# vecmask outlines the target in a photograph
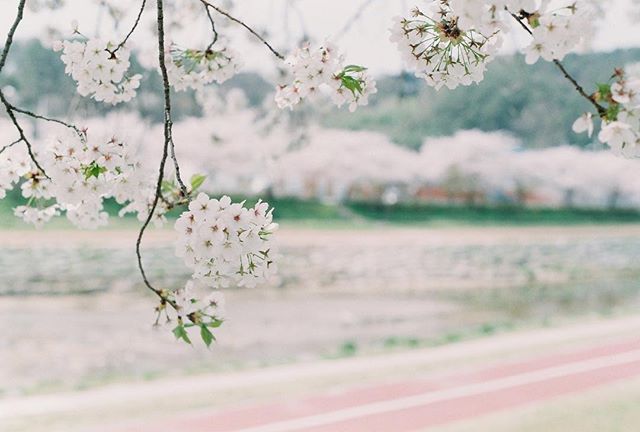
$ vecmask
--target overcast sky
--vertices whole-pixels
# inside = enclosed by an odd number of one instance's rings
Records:
[[[327,36],[335,37],[365,1],[360,0],[243,0],[236,2],[235,14],[256,28],[269,29],[271,33],[270,37],[278,46],[289,46],[294,43],[300,33],[303,22],[308,33],[321,40]],[[388,40],[388,28],[392,17],[420,2],[416,0],[373,0],[348,32],[339,38],[340,45],[347,54],[349,63],[367,64],[374,73],[397,72],[401,67],[401,63],[393,45]],[[640,46],[640,28],[636,15],[631,13],[633,0],[602,0],[612,5],[604,21],[600,24],[592,48],[600,51],[618,48]],[[96,2],[88,0],[67,0],[69,7],[60,12],[35,16],[28,12],[18,34],[19,38],[32,37],[42,32],[48,23],[57,22],[69,29],[72,18],[82,23],[81,29],[95,27],[96,19]],[[240,41],[246,68],[251,69],[273,68],[271,60],[261,47]],[[14,17],[18,0],[0,0],[0,29],[5,33]],[[506,51],[512,50],[517,41],[509,40],[506,46]],[[295,4],[296,8],[285,8],[287,2]],[[288,10],[288,26],[286,19]]]

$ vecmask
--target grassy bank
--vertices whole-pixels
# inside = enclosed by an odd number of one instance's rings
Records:
[[[346,228],[366,227],[379,224],[433,226],[487,226],[506,225],[510,226],[529,225],[562,225],[640,223],[640,212],[628,209],[579,209],[575,208],[559,209],[544,208],[534,209],[512,206],[499,206],[442,205],[419,203],[404,203],[390,206],[372,202],[354,202],[343,204],[328,204],[313,200],[302,200],[295,198],[272,198],[267,200],[275,209],[274,214],[277,221],[284,224],[315,227]],[[22,202],[15,193],[0,201],[0,228],[21,228],[25,225],[13,216],[11,209]],[[136,227],[139,223],[134,217],[129,216],[123,219],[114,218],[111,223],[118,228]],[[107,201],[105,207],[112,216],[116,216],[119,208],[115,202]],[[68,223],[62,220],[52,222],[51,227],[58,228],[71,227]],[[182,210],[175,210],[169,215],[171,219],[176,218]],[[246,198],[248,205],[255,203],[258,198]],[[234,197],[236,201],[246,199],[241,197]]]

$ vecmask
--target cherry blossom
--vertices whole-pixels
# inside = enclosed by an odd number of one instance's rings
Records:
[[[522,49],[527,63],[536,63],[540,57],[546,60],[560,60],[583,43],[592,26],[592,10],[586,0],[556,2],[531,0],[442,0],[438,1],[426,1],[426,6],[412,9],[409,18],[395,18],[391,30],[391,41],[396,43],[408,67],[425,80],[427,84],[438,89],[444,86],[453,89],[460,85],[468,85],[482,81],[487,65],[494,57],[506,33],[513,29],[514,19],[532,35],[531,43]]]
[[[584,114],[575,121],[572,128],[575,133],[580,133],[587,132],[590,138],[593,134],[594,128],[593,117],[592,113],[589,112]]]
[[[155,0],[156,14],[146,14],[150,2],[139,2],[120,44],[98,33],[91,39],[80,34],[78,22],[72,23],[73,39],[53,43],[81,95],[113,106],[134,99],[143,76],[130,73],[131,49],[136,49],[137,58],[159,69],[162,80],[163,124],[155,128],[153,167],[126,136],[126,128],[98,132],[12,106],[9,93],[0,87],[0,99],[17,133],[17,140],[0,147],[0,199],[17,187],[26,202],[13,210],[24,221],[39,227],[61,214],[82,229],[100,228],[110,221],[103,202],[112,197],[121,207],[120,216],[133,212],[142,223],[136,244],[136,255],[145,286],[159,297],[158,314],[176,315],[177,325],[173,331],[177,338],[190,342],[187,329],[197,327],[207,346],[213,339],[210,329],[222,324],[224,300],[217,288],[236,286],[253,287],[263,282],[276,272],[273,210],[263,201],[249,208],[224,196],[218,200],[198,191],[205,177],[196,173],[188,183],[183,180],[177,155],[185,144],[174,138],[171,111],[171,88],[177,91],[193,90],[207,117],[231,114],[239,124],[254,126],[255,116],[239,114],[241,103],[221,105],[217,85],[231,78],[241,67],[236,47],[228,38],[227,29],[234,25],[265,46],[279,61],[284,59],[285,75],[275,91],[276,107],[292,109],[301,102],[325,96],[337,107],[347,106],[350,112],[368,104],[369,97],[377,91],[375,80],[364,66],[347,63],[338,47],[328,42],[321,45],[308,42],[285,57],[245,21],[233,15],[232,2],[193,1],[185,2]],[[584,114],[572,124],[574,132],[592,135],[599,120],[598,139],[626,157],[640,155],[640,78],[632,69],[618,70],[589,94],[559,62],[569,53],[579,49],[592,33],[594,0],[422,0],[409,16],[395,19],[390,33],[409,69],[437,89],[479,84],[508,32],[525,31],[529,41],[520,48],[526,62],[551,61],[596,111]],[[336,181],[343,193],[351,182],[380,180],[410,184],[425,171],[416,157],[386,142],[370,166],[363,163],[362,152],[370,152],[369,141],[360,139],[344,148],[320,144],[329,153],[314,159],[312,167],[329,166],[332,174],[346,176],[350,182]],[[158,288],[146,277],[140,247],[147,226],[165,224],[169,210],[184,209],[174,226],[177,233],[176,252],[192,272],[191,279],[180,287]],[[243,171],[238,184],[261,183],[272,175],[272,185],[305,175],[274,163],[270,168],[276,175],[260,164],[284,153],[288,143],[282,134],[270,139],[269,151],[254,150],[257,143],[268,141],[261,133],[243,134],[244,145],[221,144],[211,158],[232,154],[234,169]],[[21,125],[21,116],[65,126],[65,132],[46,133],[44,139],[34,139]],[[505,155],[482,146],[471,174],[495,172],[492,163]],[[128,21],[131,2],[123,0],[99,0],[117,24]],[[20,0],[15,18],[3,46],[0,62],[1,73],[16,31],[24,16],[25,0]],[[298,170],[306,167],[302,162],[318,144],[280,158]],[[64,0],[30,0],[31,11],[43,11],[60,7]],[[147,16],[154,21],[148,47],[128,37],[147,28]],[[180,38],[203,23],[209,35],[203,40]],[[228,186],[231,169],[225,167],[215,180],[218,187]],[[556,184],[572,188],[576,185],[558,168]],[[210,137],[202,126],[195,144],[200,150]],[[225,125],[214,124],[218,134],[227,135]],[[444,162],[454,153],[448,147],[442,151]],[[562,150],[563,157],[575,156],[575,152]],[[390,169],[393,157],[399,162]],[[392,203],[398,196],[390,194]]]
[[[635,65],[630,65],[627,70],[616,69],[609,83],[599,84],[596,92],[593,97],[599,103],[604,104],[599,113],[602,128],[598,134],[598,139],[609,146],[615,152],[628,157],[635,157],[640,156],[640,82]],[[592,113],[586,113],[574,122],[573,130],[578,133],[587,131],[590,137],[595,127]]]
[[[176,222],[175,228],[179,235],[176,254],[184,260],[186,265],[193,270],[193,279],[211,289],[232,286],[242,286],[253,287],[273,274],[276,268],[273,258],[276,250],[270,236],[277,230],[278,225],[272,222],[272,211],[266,203],[259,202],[252,208],[245,208],[242,203],[232,203],[228,196],[224,196],[219,200],[210,198],[205,193],[201,193],[188,205],[188,211],[184,212]]]
[[[90,96],[98,101],[114,105],[131,100],[135,95],[142,77],[139,73],[131,76],[126,75],[130,65],[130,52],[125,46],[118,46],[111,42],[106,42],[99,39],[90,39],[85,42],[77,41],[59,41],[53,44],[53,50],[62,52],[61,58],[66,66],[65,71],[77,82],[77,92],[83,96]]]
[[[173,45],[166,54],[167,68],[171,85],[178,91],[189,89],[201,90],[205,85],[215,82],[221,84],[236,74],[240,66],[236,54],[224,39],[218,39],[217,43],[203,50],[189,49],[182,49]]]
[[[76,226],[83,229],[95,229],[108,224],[108,216],[103,207],[104,199],[113,197],[122,204],[127,204],[123,213],[134,211],[140,212],[140,218],[148,213],[150,199],[153,195],[153,184],[147,175],[140,175],[140,166],[128,145],[113,136],[98,136],[70,131],[65,131],[46,142],[40,156],[46,175],[25,162],[24,157],[15,159],[2,159],[14,168],[10,171],[12,183],[16,183],[22,178],[21,188],[22,196],[28,200],[28,204],[19,208],[15,214],[26,222],[41,226],[53,217],[65,212],[68,219]],[[55,206],[47,205],[50,199],[56,200]]]
[[[292,108],[306,98],[314,100],[326,89],[333,103],[339,107],[347,104],[351,112],[355,111],[358,106],[367,105],[369,96],[377,92],[376,83],[363,67],[355,65],[344,65],[344,57],[340,55],[336,46],[330,43],[326,43],[318,48],[312,49],[310,44],[305,44],[286,60],[291,76],[288,81],[278,87],[275,99],[279,108]]]
[[[444,86],[453,89],[460,85],[466,86],[482,81],[487,63],[491,60],[501,41],[494,33],[483,34],[481,31],[471,28],[464,30],[458,25],[459,19],[448,2],[441,2],[441,9],[435,10],[432,4],[424,11],[416,7],[411,12],[411,18],[396,18],[391,29],[391,41],[396,43],[408,67],[419,77],[425,79],[427,84],[438,89]]]

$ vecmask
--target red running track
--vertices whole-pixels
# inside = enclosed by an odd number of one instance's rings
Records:
[[[269,404],[239,409],[230,409],[183,419],[168,420],[158,424],[121,430],[128,432],[158,432],[182,430],[193,432],[277,432],[294,431],[319,432],[406,432],[466,419],[563,395],[583,391],[597,386],[640,375],[640,339],[586,350],[543,357],[522,362],[498,365],[486,369],[454,375],[428,378],[356,389],[293,401]]]

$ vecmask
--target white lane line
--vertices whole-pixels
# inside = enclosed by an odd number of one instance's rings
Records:
[[[488,357],[522,351],[528,352],[536,349],[549,351],[552,347],[563,346],[580,342],[608,340],[632,335],[635,339],[640,329],[640,315],[604,321],[599,320],[553,329],[541,329],[512,333],[433,348],[427,348],[391,354],[357,357],[329,361],[303,362],[298,364],[229,373],[218,373],[170,379],[162,379],[152,382],[115,384],[85,391],[17,397],[0,398],[0,419],[57,414],[72,415],[80,411],[113,409],[153,401],[164,403],[170,397],[191,397],[197,394],[209,394],[271,386],[280,386],[286,383],[300,382],[310,379],[325,379],[330,382],[339,381],[341,377],[356,374],[384,375],[395,369],[440,365],[463,359],[484,359]],[[210,414],[210,407],[201,413]]]
[[[624,353],[571,363],[560,366],[551,367],[495,380],[448,389],[434,391],[408,397],[392,400],[372,403],[322,414],[309,416],[248,428],[233,430],[233,432],[286,432],[331,424],[339,422],[368,416],[422,406],[445,401],[497,391],[514,387],[541,382],[557,378],[640,361],[640,349]]]

